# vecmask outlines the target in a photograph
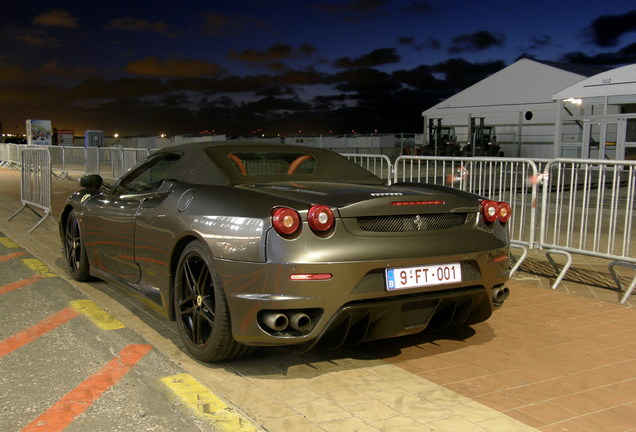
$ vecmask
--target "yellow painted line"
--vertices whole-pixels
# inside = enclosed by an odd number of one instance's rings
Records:
[[[17,248],[21,246],[15,242],[14,241],[7,237],[0,237],[0,245],[1,245],[7,248]]]
[[[22,259],[22,261],[26,266],[37,274],[42,277],[57,277],[58,275],[48,268],[46,264],[39,260],[34,258]]]
[[[98,327],[103,330],[113,330],[125,328],[125,325],[111,314],[106,311],[90,300],[75,300],[70,302],[71,308],[77,312],[82,314],[88,318]]]
[[[200,416],[213,422],[214,426],[223,432],[239,432],[258,431],[260,430],[251,422],[226,404],[206,387],[188,374],[179,374],[162,378],[162,381],[182,402],[188,406]]]

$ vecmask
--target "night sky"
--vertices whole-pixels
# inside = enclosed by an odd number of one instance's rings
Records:
[[[592,65],[609,68],[636,63],[636,6],[633,1],[563,0],[550,1],[394,0],[305,1],[301,0],[147,1],[58,1],[2,0],[0,7],[0,119],[5,133],[24,133],[26,118],[51,120],[56,129],[74,129],[79,136],[87,129],[102,129],[106,135],[128,136],[212,132],[229,135],[328,134],[387,132],[420,132],[422,111],[523,57]]]

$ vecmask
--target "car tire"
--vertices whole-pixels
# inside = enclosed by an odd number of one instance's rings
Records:
[[[86,250],[82,238],[81,229],[76,211],[72,210],[69,214],[66,220],[64,234],[64,251],[68,269],[72,277],[78,281],[87,281],[91,279],[89,265]]]
[[[225,294],[219,277],[215,270],[208,251],[200,241],[193,241],[186,246],[180,257],[175,275],[173,294],[174,300],[175,316],[180,335],[189,353],[198,360],[208,362],[224,361],[241,357],[249,352],[250,348],[235,341],[232,336],[230,314]]]

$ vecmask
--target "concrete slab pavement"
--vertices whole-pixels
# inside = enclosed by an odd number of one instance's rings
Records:
[[[413,337],[370,343],[355,349],[326,352],[314,351],[302,356],[292,356],[281,350],[260,350],[250,358],[222,364],[202,364],[192,360],[184,353],[174,326],[137,298],[107,283],[72,284],[116,316],[162,353],[206,384],[215,393],[237,405],[261,426],[271,431],[312,430],[400,430],[550,431],[636,430],[636,381],[630,372],[636,348],[636,337],[630,329],[636,318],[632,308],[617,304],[619,294],[604,289],[597,298],[552,291],[544,287],[550,276],[527,267],[511,285],[512,296],[490,320],[464,332],[447,333],[433,337]],[[19,176],[17,192],[9,186],[11,173],[0,172],[0,229],[43,261],[61,276],[66,278],[55,219],[46,220],[32,235],[26,233],[38,218],[27,212],[8,223],[5,219],[19,207]],[[574,262],[584,275],[600,272],[589,268],[586,263]],[[55,185],[61,197],[75,184]],[[566,280],[567,291],[578,291],[579,282]],[[603,290],[592,283],[579,290]],[[538,256],[532,256],[539,266],[544,265]]]

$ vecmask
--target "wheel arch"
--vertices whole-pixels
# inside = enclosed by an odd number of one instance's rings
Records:
[[[196,235],[191,233],[189,233],[181,237],[175,244],[172,251],[170,259],[170,274],[168,300],[168,318],[173,321],[176,320],[174,308],[174,288],[175,276],[179,260],[183,252],[187,245],[197,240],[201,242],[207,248],[206,242]]]
[[[74,206],[70,205],[72,204],[67,204],[61,212],[60,214],[59,225],[60,236],[63,241],[63,239],[67,220],[70,213],[74,210]]]

